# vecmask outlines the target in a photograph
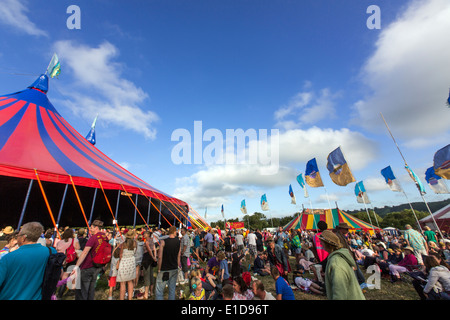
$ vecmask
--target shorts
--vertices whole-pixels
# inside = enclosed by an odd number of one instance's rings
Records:
[[[116,276],[112,277],[109,277],[108,284],[109,287],[115,287],[116,285]]]
[[[207,251],[213,251],[213,244],[215,243],[211,242],[208,242],[207,245]]]
[[[181,261],[182,271],[184,272],[188,272],[189,270],[188,261],[189,257],[185,256],[181,256]]]
[[[256,253],[256,245],[249,245],[249,251],[250,255],[256,255],[257,251]]]

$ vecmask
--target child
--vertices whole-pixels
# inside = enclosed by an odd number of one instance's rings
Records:
[[[222,251],[220,251],[217,256],[218,259],[220,263],[219,272],[219,279],[222,284],[222,287],[226,284],[230,283],[229,278],[230,280],[230,277],[228,269],[228,261],[227,261],[225,253]]]
[[[231,274],[233,278],[240,276],[241,276],[242,273],[241,260],[245,255],[248,251],[248,249],[245,251],[240,255],[239,255],[237,246],[233,248],[232,261],[231,270]]]
[[[109,293],[108,300],[113,300],[113,290],[115,289],[116,285],[116,279],[118,270],[117,267],[120,256],[120,250],[118,250],[119,246],[117,244],[115,248],[114,248],[110,264],[109,281],[108,279]]]
[[[191,289],[192,289],[191,293],[189,297],[189,300],[206,300],[206,293],[202,286],[202,282],[200,278],[193,278],[191,282]]]

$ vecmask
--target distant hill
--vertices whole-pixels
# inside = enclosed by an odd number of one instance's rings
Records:
[[[384,218],[388,213],[395,212],[399,212],[405,209],[410,209],[409,203],[403,204],[394,206],[374,207],[375,212],[381,217]],[[433,202],[427,202],[431,212],[434,212],[449,204],[450,204],[450,198],[445,200]],[[415,211],[421,211],[428,212],[425,202],[412,202],[411,205]],[[346,213],[353,214],[363,211],[365,211],[365,208],[361,208],[363,209],[348,211],[343,209]]]

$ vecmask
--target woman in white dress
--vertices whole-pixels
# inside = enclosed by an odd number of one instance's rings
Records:
[[[120,246],[120,257],[118,263],[118,267],[117,280],[120,284],[120,288],[119,299],[124,301],[127,288],[128,290],[128,300],[132,300],[133,296],[134,286],[134,281],[136,277],[136,261],[135,256],[137,247],[135,230],[130,230],[126,235],[125,241]]]

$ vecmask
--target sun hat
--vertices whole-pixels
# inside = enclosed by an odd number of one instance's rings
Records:
[[[347,229],[351,229],[351,228],[347,223],[343,222],[339,223],[337,226],[338,228]]]
[[[339,237],[330,230],[325,230],[320,234],[319,239],[331,245],[336,247],[340,247],[341,245],[341,241],[340,243]]]
[[[136,234],[135,230],[130,230],[126,233],[125,237],[127,238],[134,239],[136,235]]]
[[[7,235],[11,234],[15,231],[14,230],[11,226],[8,226],[3,229],[3,233]]]
[[[404,250],[411,250],[409,251],[414,252],[414,250],[411,246],[408,246],[404,247]]]

